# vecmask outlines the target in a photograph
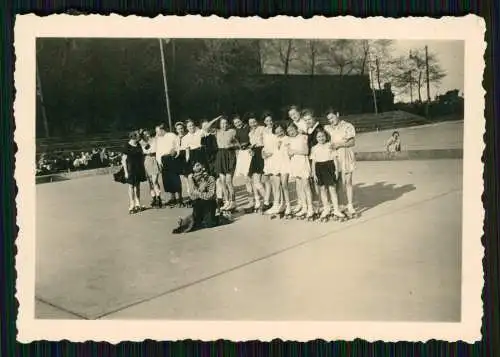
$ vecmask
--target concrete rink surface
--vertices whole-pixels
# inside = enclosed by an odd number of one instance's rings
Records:
[[[450,121],[448,122],[441,122],[417,126],[397,129],[400,135],[402,151],[411,150],[442,149],[462,149],[464,140],[464,121]],[[385,151],[385,144],[395,130],[382,130],[384,131],[361,133],[356,136],[356,141],[355,152],[370,152]]]
[[[229,225],[182,235],[170,235],[178,217],[188,213],[187,209],[150,210],[129,217],[126,187],[113,182],[111,176],[97,176],[37,186],[36,281],[35,318],[47,319],[301,320],[363,321],[459,321],[461,305],[461,266],[462,160],[359,162],[355,177],[355,206],[363,213],[359,219],[347,222],[314,222],[278,220],[255,214],[242,216]],[[148,198],[145,184],[142,193]]]

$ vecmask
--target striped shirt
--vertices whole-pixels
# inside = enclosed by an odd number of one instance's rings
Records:
[[[214,177],[209,175],[205,172],[201,172],[199,173],[194,173],[192,176],[192,181],[193,189],[192,193],[196,195],[203,200],[210,200],[215,199],[216,193],[216,181]]]

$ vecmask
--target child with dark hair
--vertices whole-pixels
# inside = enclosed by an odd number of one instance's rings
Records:
[[[401,151],[401,144],[400,135],[398,131],[394,131],[391,136],[386,143],[386,150],[389,154],[393,154]]]
[[[336,186],[339,174],[337,170],[338,164],[336,164],[336,153],[329,142],[327,142],[327,133],[322,130],[317,132],[317,143],[311,150],[310,158],[312,162],[312,174],[316,185],[318,186],[322,205],[322,212],[320,216],[320,220],[325,220],[333,213],[334,216],[338,218],[343,218],[344,214],[339,209],[338,197],[336,190]],[[328,193],[330,195],[332,207],[331,208],[328,198]]]

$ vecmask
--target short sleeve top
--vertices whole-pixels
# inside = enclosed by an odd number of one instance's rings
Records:
[[[219,149],[224,149],[233,148],[235,143],[236,143],[236,132],[234,129],[230,129],[224,130],[219,129],[216,133],[217,145]]]
[[[329,143],[319,144],[318,142],[311,150],[310,159],[316,162],[323,162],[330,161],[334,159],[334,152]]]
[[[330,136],[330,140],[335,144],[341,141],[347,140],[355,137],[356,134],[354,126],[352,124],[342,120],[335,126],[329,125],[325,126],[325,130],[327,131]]]
[[[197,129],[194,133],[188,132],[182,139],[181,143],[181,147],[192,150],[200,148],[201,146],[202,131]]]

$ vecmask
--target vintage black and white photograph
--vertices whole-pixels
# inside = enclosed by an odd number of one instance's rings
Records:
[[[467,68],[467,38],[453,38],[382,36],[366,29],[362,35],[300,36],[300,31],[280,36],[252,34],[250,24],[248,34],[188,37],[158,32],[148,36],[67,35],[63,32],[34,38],[30,96],[33,118],[15,118],[32,123],[33,151],[24,160],[31,173],[34,213],[32,234],[33,319],[47,323],[60,321],[145,321],[287,321],[460,324],[471,315],[464,316],[465,245],[481,251],[480,234],[474,230],[465,244],[464,216],[480,202],[483,181],[463,181],[471,169],[463,161],[468,154],[464,138],[471,135],[472,145],[482,147],[482,102],[471,104],[472,92],[481,87],[482,67]],[[464,207],[464,188],[468,183],[480,195]],[[477,106],[481,117],[468,117],[467,105]],[[465,86],[467,72],[478,83]],[[478,288],[472,301],[479,302],[481,292]],[[483,212],[470,214],[476,220]]]

